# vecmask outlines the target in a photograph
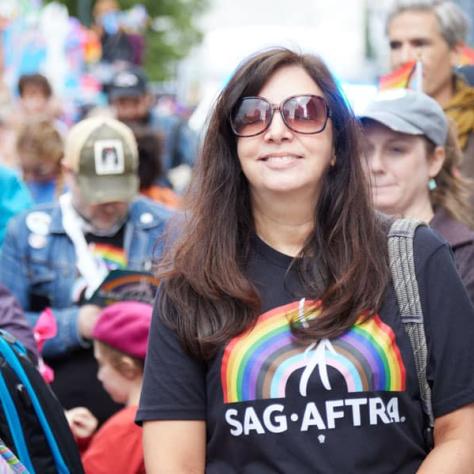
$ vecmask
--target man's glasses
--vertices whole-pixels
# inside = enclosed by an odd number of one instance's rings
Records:
[[[286,99],[278,106],[272,104],[262,97],[245,97],[238,103],[231,116],[230,124],[234,134],[240,137],[252,137],[263,133],[269,128],[272,121],[275,110],[279,110],[283,121],[288,128],[295,132],[303,134],[316,134],[321,132],[325,129],[328,119],[331,115],[329,107],[323,97],[312,95],[296,95]]]

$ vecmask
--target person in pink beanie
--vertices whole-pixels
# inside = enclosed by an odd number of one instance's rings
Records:
[[[145,473],[142,444],[142,429],[134,423],[141,390],[144,364],[152,311],[152,305],[131,301],[125,301],[110,305],[101,311],[93,331],[94,355],[99,365],[98,378],[113,400],[126,406],[114,415],[94,434],[97,428],[97,420],[86,407],[77,407],[67,411],[68,421],[82,451],[82,460],[86,474],[97,474],[117,472],[124,474],[138,474]]]

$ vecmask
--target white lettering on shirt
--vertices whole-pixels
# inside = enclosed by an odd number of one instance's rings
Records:
[[[272,404],[262,409],[250,406],[228,408],[225,413],[225,419],[230,428],[230,435],[237,436],[270,433],[282,433],[296,425],[299,430],[303,432],[314,430],[321,431],[331,429],[337,429],[341,423],[350,423],[353,427],[404,422],[405,418],[400,416],[399,409],[399,402],[397,397],[392,397],[386,403],[381,397],[357,398],[329,400],[318,405],[314,402],[309,402],[304,405],[300,413],[286,412],[285,404]]]

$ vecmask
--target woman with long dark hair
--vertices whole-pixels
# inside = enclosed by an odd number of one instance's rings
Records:
[[[436,418],[434,450],[430,452],[424,438],[424,418],[410,343],[401,323],[390,277],[386,237],[387,223],[373,213],[361,163],[357,122],[327,68],[317,57],[274,48],[251,57],[238,68],[216,102],[180,227],[158,272],[162,282],[154,313],[138,420],[143,422],[146,466],[149,473],[215,473],[414,472],[418,467],[447,466],[466,473],[473,465],[474,390],[472,340],[474,336],[474,313],[451,260],[448,247],[424,227],[415,232],[415,259],[430,352],[427,375],[433,386],[433,405]]]

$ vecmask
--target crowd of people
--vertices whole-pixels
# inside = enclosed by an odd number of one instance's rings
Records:
[[[108,106],[93,109],[72,126],[62,119],[60,105],[46,77],[38,73],[20,77],[15,114],[1,119],[2,133],[13,133],[13,139],[0,144],[0,326],[21,340],[34,364],[45,364],[55,373],[50,385],[63,408],[87,474],[116,473],[362,473],[474,473],[474,349],[474,182],[474,87],[457,67],[457,57],[469,31],[466,15],[453,2],[441,0],[399,0],[386,18],[392,70],[414,60],[423,63],[422,91],[403,88],[380,92],[360,116],[355,116],[329,69],[319,57],[276,47],[246,57],[232,75],[213,106],[202,143],[180,116],[164,113],[156,107],[145,73],[135,64],[122,65],[107,85]],[[129,298],[103,303],[96,298],[108,277],[117,271],[154,275],[161,282],[154,302]],[[412,272],[397,278],[388,242],[396,225],[413,226],[414,235],[401,234],[410,244],[401,249],[401,263]],[[45,311],[54,317],[56,334],[39,347],[33,335]],[[419,309],[407,317],[399,291],[400,278],[416,289],[406,297]],[[192,170],[190,185],[175,182],[173,171],[184,166]]]

